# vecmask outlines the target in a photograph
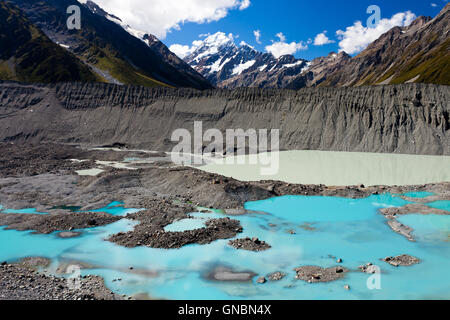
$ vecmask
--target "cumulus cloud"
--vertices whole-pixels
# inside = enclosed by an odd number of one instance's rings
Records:
[[[169,50],[176,54],[178,57],[182,59],[194,52],[194,51],[204,42],[200,40],[197,40],[193,41],[191,46],[188,45],[174,44],[169,47]]]
[[[187,56],[191,53],[193,52],[192,47],[187,45],[175,44],[174,44],[169,47],[169,50],[176,54],[178,57],[183,58]]]
[[[327,32],[328,31],[324,31],[324,32],[317,35],[314,40],[314,45],[317,46],[322,46],[328,44],[336,42],[334,41],[329,39],[326,34]]]
[[[380,36],[396,26],[408,26],[416,19],[416,15],[410,11],[395,14],[389,19],[382,19],[375,28],[364,27],[361,21],[355,22],[353,26],[347,27],[345,31],[339,30],[336,33],[341,41],[339,43],[340,51],[344,51],[349,54],[357,53],[363,50],[371,43],[379,38]]]
[[[229,11],[238,9],[243,10],[250,6],[250,0],[182,0],[154,0],[150,1],[146,0],[94,0],[97,4],[110,13],[119,17],[128,24],[134,28],[142,30],[153,34],[162,39],[164,39],[169,31],[175,29],[179,29],[182,24],[187,22],[202,23],[206,23],[219,20],[227,16]],[[87,0],[78,0],[83,3]]]
[[[432,8],[433,7],[437,7],[437,4],[435,3],[431,3]]]
[[[260,30],[256,30],[254,31],[253,32],[253,33],[255,37],[255,39],[258,44],[262,44],[261,40],[260,42],[261,34]]]
[[[250,5],[251,4],[250,0],[242,0],[240,6],[239,5],[239,10],[243,10],[247,9]]]
[[[286,38],[284,34],[280,32],[276,35],[279,39],[279,41],[275,42],[273,40],[273,43],[265,48],[267,52],[269,52],[277,58],[278,58],[283,55],[289,54],[293,54],[300,50],[305,50],[309,47],[308,46],[302,42],[297,43],[295,42],[288,43],[286,42]]]
[[[279,33],[276,34],[276,35],[280,40],[280,42],[285,42],[286,40],[286,39],[285,35],[281,32]]]

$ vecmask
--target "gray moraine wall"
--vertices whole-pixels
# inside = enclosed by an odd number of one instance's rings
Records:
[[[245,89],[200,91],[189,89],[148,88],[105,84],[78,84],[36,85],[7,82],[0,82],[0,142],[37,142],[71,143],[87,146],[99,146],[120,143],[130,147],[169,151],[176,144],[170,141],[173,130],[184,128],[193,131],[193,121],[202,121],[204,131],[210,128],[225,129],[280,129],[280,150],[292,149],[442,155],[450,155],[450,125],[449,121],[450,103],[450,87],[430,84],[414,84],[345,88],[315,88],[296,91],[284,90]]]

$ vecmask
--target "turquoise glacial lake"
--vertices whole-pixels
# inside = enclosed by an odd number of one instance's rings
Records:
[[[43,235],[11,230],[0,227],[0,261],[16,261],[24,257],[37,256],[50,258],[52,262],[47,272],[54,273],[60,264],[74,261],[86,263],[92,268],[82,270],[83,275],[92,274],[102,276],[110,289],[120,294],[145,294],[153,298],[178,299],[406,299],[450,299],[450,216],[426,215],[413,214],[400,217],[399,221],[414,228],[415,242],[409,241],[389,228],[384,217],[376,211],[381,208],[402,206],[409,203],[396,195],[384,194],[361,199],[352,199],[332,197],[287,196],[246,203],[248,214],[231,218],[240,220],[245,231],[236,238],[249,237],[258,237],[272,245],[271,249],[258,253],[234,249],[228,245],[228,240],[219,240],[207,245],[189,245],[180,249],[170,250],[141,247],[129,249],[104,240],[113,234],[132,230],[137,223],[125,218],[111,225],[82,230],[79,238],[61,239],[57,234]],[[218,266],[225,266],[237,271],[251,271],[261,276],[280,270],[288,275],[280,281],[256,285],[256,277],[250,282],[221,282],[208,280],[205,275]],[[352,270],[344,278],[334,282],[312,284],[296,279],[294,268],[305,265],[328,267],[336,266],[338,257],[343,260],[342,266]],[[175,222],[167,227],[168,231],[181,231],[202,227],[207,220],[225,216],[219,212],[211,213],[193,212],[189,218]],[[380,280],[381,288],[370,290],[366,283],[370,275],[358,271],[356,267],[370,262],[381,268]],[[407,267],[393,267],[379,259],[395,255],[408,254],[421,259],[421,264]],[[97,210],[121,216],[139,209],[125,209],[119,201]],[[447,201],[436,205],[448,209]],[[14,214],[1,207],[1,214]],[[421,198],[427,195],[419,193],[410,196]],[[348,284],[352,288],[348,291],[343,288]]]

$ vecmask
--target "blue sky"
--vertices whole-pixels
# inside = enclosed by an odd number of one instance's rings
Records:
[[[230,10],[225,18],[212,22],[203,24],[188,22],[180,25],[180,30],[171,30],[163,41],[169,46],[173,44],[190,45],[194,40],[198,40],[200,34],[214,33],[218,31],[238,35],[237,43],[244,41],[261,51],[265,51],[265,47],[278,40],[275,34],[282,32],[286,38],[286,42],[306,42],[310,39],[314,40],[316,35],[326,30],[326,34],[329,39],[336,42],[320,46],[309,44],[307,50],[300,50],[295,53],[296,58],[312,59],[316,57],[326,55],[331,51],[339,51],[339,40],[336,35],[336,30],[344,30],[359,20],[366,26],[366,21],[370,15],[365,12],[369,5],[378,5],[381,10],[381,18],[391,18],[395,13],[410,11],[417,16],[424,15],[434,17],[445,5],[447,1],[439,0],[430,1],[426,0],[402,0],[388,1],[360,0],[346,1],[324,0],[311,1],[263,0],[252,0],[250,6],[244,10]],[[262,43],[258,44],[253,33],[254,30],[260,30]],[[432,6],[433,2],[437,6]]]
[[[327,55],[329,52],[343,50],[350,54],[355,55],[382,34],[397,25],[408,25],[417,16],[423,15],[435,17],[449,0],[317,0],[313,1],[295,0],[140,0],[93,0],[110,13],[119,17],[133,28],[156,35],[176,53],[182,56],[194,50],[193,42],[203,39],[200,35],[213,34],[219,31],[234,35],[234,39],[237,44],[244,41],[259,50],[272,52],[275,56],[290,53],[297,57],[310,60],[316,57]],[[367,8],[372,5],[377,5],[381,11],[381,22],[374,28],[367,28],[368,17]],[[326,29],[327,33],[321,36],[323,46],[315,45],[314,41],[319,33],[323,33]],[[254,30],[260,30],[262,43],[257,43],[254,34]],[[336,31],[342,30],[338,38]],[[354,24],[359,20],[362,24]]]

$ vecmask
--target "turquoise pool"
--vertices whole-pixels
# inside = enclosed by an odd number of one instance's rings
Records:
[[[38,256],[50,258],[52,263],[48,271],[53,273],[61,262],[80,261],[93,266],[83,270],[81,274],[94,274],[104,277],[106,285],[117,293],[130,295],[142,293],[155,298],[180,299],[450,299],[450,244],[448,237],[450,230],[450,216],[420,215],[409,215],[401,217],[399,221],[414,228],[417,241],[412,243],[389,228],[384,217],[377,213],[377,209],[395,206],[402,206],[409,203],[397,196],[385,194],[361,199],[329,197],[287,196],[246,203],[245,208],[251,213],[240,216],[229,216],[240,221],[245,231],[237,237],[258,237],[271,245],[272,249],[257,253],[234,249],[228,245],[228,240],[219,240],[207,245],[190,245],[179,249],[169,250],[140,247],[131,249],[119,246],[104,240],[111,235],[120,232],[132,230],[137,223],[124,219],[107,226],[83,230],[80,238],[60,239],[56,233],[49,235],[39,235],[0,228],[0,243],[5,244],[0,251],[0,261],[12,261],[29,256]],[[295,279],[294,268],[304,265],[335,266],[338,258],[344,259],[341,265],[353,270],[343,279],[329,283],[311,284]],[[254,281],[244,283],[211,281],[204,276],[217,266],[226,266],[238,271],[253,271],[260,276],[279,270],[288,274],[283,280],[259,285]],[[224,216],[220,213],[206,213],[194,212],[191,219],[178,221],[167,227],[168,230],[179,231],[201,227],[209,219]],[[357,267],[368,262],[378,265],[381,269],[381,290],[368,290],[366,283],[370,275],[356,271]],[[409,254],[422,260],[420,264],[408,267],[393,267],[379,259],[394,255]],[[139,209],[125,209],[118,201],[98,210],[121,216]],[[343,288],[348,284],[352,288],[348,291]]]

